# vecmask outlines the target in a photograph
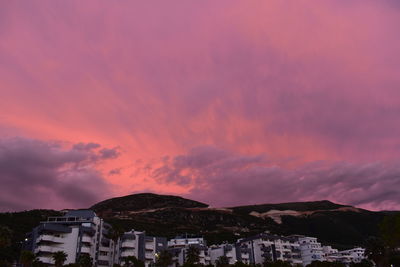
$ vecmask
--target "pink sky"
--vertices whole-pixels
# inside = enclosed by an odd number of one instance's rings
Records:
[[[0,200],[0,210],[15,210],[29,208],[54,208],[85,207],[107,197],[139,192],[176,194],[218,206],[261,203],[328,199],[332,201],[372,209],[400,209],[400,52],[400,6],[395,0],[373,1],[209,1],[144,1],[140,2],[80,1],[32,1],[26,2],[0,1],[0,180],[4,185]],[[53,200],[42,199],[45,194]]]

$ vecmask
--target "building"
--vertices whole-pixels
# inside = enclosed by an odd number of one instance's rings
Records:
[[[196,237],[186,236],[188,235],[184,236],[186,237],[178,236],[168,241],[168,247],[172,248],[176,248],[178,247],[182,248],[187,247],[191,245],[193,245],[206,246],[206,242],[203,237]]]
[[[156,261],[156,255],[161,251],[167,249],[167,239],[162,237],[145,236],[145,232],[141,232],[133,230],[124,233],[119,239],[116,248],[116,254],[117,256],[114,261],[116,263],[123,264],[125,257],[133,256],[140,260],[144,262],[146,267],[153,266]]]
[[[236,251],[236,247],[234,245],[228,244],[224,244],[220,245],[215,245],[210,247],[209,250],[210,260],[211,264],[216,265],[216,262],[220,257],[225,256],[229,260],[229,264],[235,264],[237,261]]]
[[[302,261],[304,266],[306,266],[312,262],[315,261],[324,261],[326,260],[323,249],[321,245],[322,244],[317,241],[317,238],[311,237],[298,236],[297,239],[299,244]]]
[[[67,254],[67,258],[65,264],[71,263],[75,263],[81,255],[85,254],[90,256],[95,266],[112,266],[114,255],[114,242],[107,237],[111,226],[106,223],[91,210],[73,210],[66,212],[65,216],[53,217],[49,217],[46,222],[42,222],[28,234],[28,239],[26,247],[33,251],[41,262],[52,265],[54,262],[52,257],[55,252],[62,251]]]
[[[173,256],[174,266],[180,266],[184,264],[186,260],[187,256],[188,249],[191,247],[195,247],[199,252],[199,261],[198,263],[206,265],[210,264],[210,259],[209,250],[203,237],[197,237],[189,236],[181,237],[183,236],[178,236],[168,241],[168,246],[169,250]]]
[[[336,250],[338,249],[333,249],[329,246],[325,246],[327,247],[323,247],[323,248],[325,255],[326,260],[332,262],[340,262],[349,265],[352,263],[359,263],[364,259],[366,259],[365,254],[365,249],[361,248],[355,248],[347,250],[341,251]]]
[[[280,260],[289,262],[293,264],[301,264],[302,262],[300,246],[296,238],[285,237],[281,236],[263,233],[252,237],[241,239],[238,241],[237,248],[237,259],[245,263],[257,264],[261,264],[266,261],[275,261]]]

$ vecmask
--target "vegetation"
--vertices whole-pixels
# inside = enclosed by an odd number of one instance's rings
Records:
[[[33,262],[35,261],[36,257],[33,253],[34,252],[24,250],[24,251],[21,252],[20,261],[20,262],[23,266],[24,267],[31,267]]]
[[[173,263],[173,255],[167,250],[162,250],[158,255],[156,261],[156,266],[161,267],[167,267]]]
[[[138,259],[134,256],[129,256],[124,258],[124,265],[122,266],[131,267],[145,267],[145,266],[144,262]]]
[[[400,262],[400,255],[394,250],[394,246],[400,246],[399,212],[372,212],[364,210],[349,211],[338,211],[337,209],[345,206],[326,201],[274,204],[234,207],[229,210],[206,209],[207,204],[172,196],[163,196],[152,194],[139,194],[119,198],[115,198],[101,202],[93,206],[104,219],[113,225],[113,229],[109,234],[109,238],[116,240],[125,230],[136,229],[146,231],[146,234],[171,238],[184,233],[202,235],[206,239],[208,244],[217,244],[225,241],[232,242],[242,237],[246,237],[266,231],[276,234],[288,235],[293,234],[300,234],[317,237],[321,243],[334,246],[339,249],[347,249],[356,246],[367,247],[368,258],[380,266],[390,263],[394,264]],[[49,210],[32,210],[32,211],[0,213],[0,252],[1,266],[5,266],[19,259],[26,233],[50,216],[61,216],[60,212]],[[314,211],[314,213],[304,216],[297,217],[291,216],[282,216],[282,223],[278,224],[269,218],[260,218],[248,214],[252,211],[265,212],[272,209],[306,211]],[[136,212],[133,216],[128,212],[160,208],[152,212]]]
[[[375,263],[378,267],[391,266],[400,266],[400,251],[397,249],[400,245],[400,214],[392,214],[384,218],[379,228],[380,232],[378,237],[371,237],[367,239],[365,244],[366,250],[366,256]]]
[[[346,267],[346,265],[342,263],[336,262],[318,261],[314,261],[310,264],[306,266],[309,267]]]
[[[68,255],[64,252],[62,251],[58,251],[54,253],[53,256],[54,263],[56,267],[62,267],[67,258]]]
[[[224,256],[220,256],[216,261],[216,267],[226,267],[230,266],[229,259],[228,257]]]
[[[80,254],[79,258],[78,259],[78,266],[83,267],[89,267],[93,266],[93,262],[91,257],[89,256],[91,255],[85,254]]]
[[[271,262],[264,262],[263,267],[292,267],[292,265],[288,262],[283,261],[279,260]]]
[[[58,216],[62,214],[56,211],[50,210],[32,210],[30,211],[16,212],[12,212],[0,213],[0,238],[2,245],[0,245],[0,259],[4,262],[11,263],[18,260],[20,257],[22,246],[27,233],[31,231],[35,227],[42,221],[46,220],[50,216]]]
[[[99,213],[106,212],[109,210],[116,211],[136,211],[140,210],[161,208],[170,207],[192,208],[203,207],[208,207],[208,205],[203,203],[191,200],[176,196],[160,195],[149,193],[140,193],[142,194],[137,194],[114,198],[103,201],[96,204],[90,208],[94,210]]]
[[[186,255],[185,264],[189,265],[193,265],[199,263],[200,257],[200,251],[197,247],[193,246],[189,246],[189,247],[186,252]]]

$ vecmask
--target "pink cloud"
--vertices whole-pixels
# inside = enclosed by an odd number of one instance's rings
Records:
[[[399,75],[400,69],[399,6],[393,1],[299,1],[287,3],[281,1],[247,2],[229,1],[116,3],[88,1],[71,1],[60,3],[32,1],[28,3],[4,2],[0,6],[0,137],[22,136],[42,140],[64,140],[71,143],[99,143],[106,147],[119,147],[118,162],[111,160],[95,167],[100,171],[111,174],[104,178],[115,186],[114,195],[145,190],[182,194],[186,191],[177,185],[160,186],[140,171],[134,162],[138,160],[150,163],[165,155],[183,155],[192,148],[206,145],[219,147],[224,151],[233,151],[238,155],[268,155],[271,161],[294,160],[279,166],[283,172],[320,160],[331,162],[353,162],[359,166],[373,162],[381,162],[385,166],[392,166],[400,155],[400,125],[397,121],[400,114]],[[104,155],[116,157],[105,150]],[[379,207],[390,205],[376,202]],[[294,184],[299,178],[292,177]]]
[[[166,161],[162,166],[152,169],[149,176],[153,178],[157,183],[170,184],[176,184],[187,189],[185,196],[209,203],[218,207],[251,204],[308,201],[326,199],[344,204],[351,204],[356,206],[375,210],[384,209],[400,209],[400,171],[399,164],[388,164],[377,162],[360,164],[354,163],[317,161],[292,169],[283,168],[261,155],[255,156],[238,154],[208,146],[194,148],[186,154],[179,155]]]

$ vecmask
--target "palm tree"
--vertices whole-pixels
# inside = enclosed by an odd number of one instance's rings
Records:
[[[156,266],[161,267],[167,267],[173,263],[173,256],[169,251],[165,250],[162,250],[158,255],[156,261]]]
[[[31,267],[36,257],[33,252],[27,250],[23,250],[21,253],[20,259],[20,263],[25,267]]]
[[[117,225],[114,225],[109,231],[107,236],[106,237],[114,241],[114,258],[117,253],[116,254],[117,245],[116,245],[119,238],[123,235],[124,231],[124,230],[121,226]]]
[[[54,263],[56,267],[60,267],[63,266],[63,265],[67,258],[67,254],[63,251],[58,251],[54,253],[53,256]]]
[[[188,251],[187,249],[186,262],[184,263],[190,264],[194,264],[198,263],[200,259],[199,254],[200,256],[200,251],[197,247],[193,246],[189,246]]]

